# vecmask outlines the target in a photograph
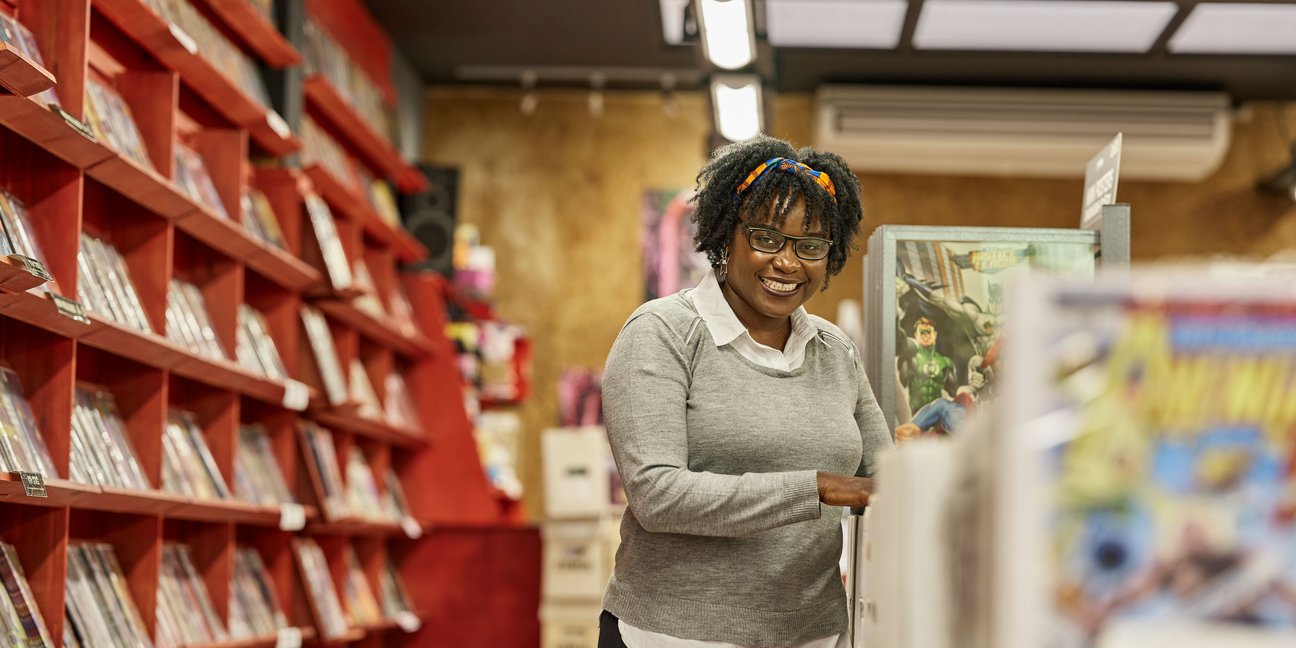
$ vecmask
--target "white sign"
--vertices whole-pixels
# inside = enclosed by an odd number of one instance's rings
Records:
[[[421,524],[412,517],[407,516],[401,519],[400,524],[406,535],[411,539],[419,539],[423,534],[423,530]]]
[[[182,29],[174,24],[169,24],[169,30],[173,37],[191,54],[197,54],[198,48],[196,41]]]
[[[309,403],[309,388],[303,383],[294,379],[286,379],[284,395],[282,401],[282,406],[286,409],[294,411],[305,411]]]
[[[279,526],[282,531],[293,532],[299,531],[304,528],[306,519],[304,506],[294,503],[285,503],[280,505],[281,511],[281,518]]]
[[[300,648],[302,643],[302,636],[300,628],[291,627],[289,628],[283,628],[278,631],[276,639],[275,648]]]

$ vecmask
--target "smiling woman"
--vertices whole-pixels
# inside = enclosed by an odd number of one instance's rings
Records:
[[[848,610],[837,566],[841,547],[840,506],[864,506],[870,497],[875,453],[892,443],[852,342],[831,323],[808,314],[803,307],[842,268],[858,234],[861,217],[858,182],[841,157],[807,148],[798,151],[782,140],[759,137],[718,150],[698,175],[696,248],[707,255],[713,268],[697,287],[642,305],[625,324],[608,358],[604,379],[604,419],[629,503],[621,528],[622,541],[600,619],[600,646],[638,648],[845,647]]]

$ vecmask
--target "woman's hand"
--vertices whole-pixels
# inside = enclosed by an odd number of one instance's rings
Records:
[[[872,479],[822,472],[817,472],[817,483],[819,499],[823,504],[847,507],[859,507],[866,506],[874,489],[874,483]]]

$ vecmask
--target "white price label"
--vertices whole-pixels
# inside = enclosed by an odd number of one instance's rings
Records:
[[[292,627],[290,628],[283,628],[278,631],[276,639],[275,648],[300,648],[302,643],[302,636],[300,628]]]
[[[198,48],[196,41],[182,29],[174,24],[169,24],[169,30],[173,37],[191,54],[197,54]]]
[[[424,532],[420,523],[412,517],[407,516],[401,519],[400,524],[405,534],[411,539],[417,539],[421,537]]]
[[[287,139],[292,136],[292,132],[289,126],[283,118],[276,112],[272,110],[267,112],[267,122],[272,131],[276,133],[280,138]]]
[[[282,401],[282,406],[286,409],[299,412],[306,410],[309,403],[309,388],[303,383],[294,379],[286,379],[284,395]]]
[[[280,505],[281,509],[281,518],[279,526],[282,531],[293,532],[299,531],[304,528],[306,520],[305,511],[304,507],[299,504],[293,503],[285,503]]]
[[[394,619],[398,626],[406,633],[413,633],[418,631],[421,627],[421,619],[413,613],[408,611],[399,611],[396,615]]]

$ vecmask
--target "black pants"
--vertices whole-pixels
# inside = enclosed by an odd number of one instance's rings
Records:
[[[600,631],[598,644],[598,648],[626,648],[619,631],[618,618],[613,615],[604,609],[599,618],[599,627]]]

